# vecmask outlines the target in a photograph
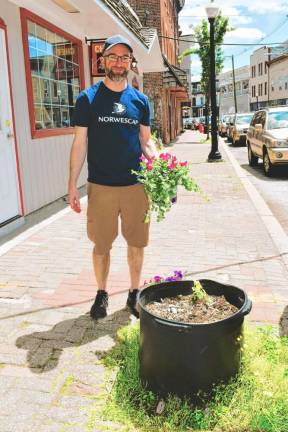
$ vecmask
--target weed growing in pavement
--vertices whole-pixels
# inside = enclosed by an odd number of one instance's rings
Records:
[[[61,396],[67,395],[66,394],[67,392],[70,387],[75,381],[75,377],[72,375],[68,375],[65,380],[65,381],[62,386],[59,392]]]
[[[118,371],[115,383],[101,414],[103,419],[115,421],[123,426],[123,431],[162,432],[202,431],[219,432],[287,432],[288,418],[288,401],[287,397],[288,385],[288,338],[280,338],[275,335],[272,327],[254,328],[245,326],[245,346],[241,371],[237,379],[233,380],[227,385],[216,386],[213,400],[202,407],[192,407],[188,400],[182,401],[176,397],[171,397],[166,401],[164,412],[158,416],[155,411],[158,400],[153,393],[144,389],[139,380],[139,361],[138,357],[139,339],[139,324],[122,328],[118,333],[119,341],[115,347],[103,360],[106,366]]]

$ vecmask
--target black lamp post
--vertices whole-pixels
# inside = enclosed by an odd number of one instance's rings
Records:
[[[210,28],[210,86],[211,108],[211,150],[208,156],[208,161],[211,162],[222,160],[222,157],[218,149],[218,142],[217,119],[217,112],[216,89],[216,84],[215,61],[215,51],[214,28],[214,22],[219,10],[219,8],[211,2],[205,9],[208,17]]]

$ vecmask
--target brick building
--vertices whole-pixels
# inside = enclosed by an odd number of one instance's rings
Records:
[[[143,0],[129,0],[129,3],[139,18],[144,28],[156,28],[160,42],[165,72],[143,73],[143,91],[150,98],[153,123],[153,127],[159,134],[162,138],[164,143],[168,144],[172,140],[182,131],[182,112],[181,103],[189,100],[189,96],[187,90],[187,73],[178,67],[179,46],[178,39],[179,34],[178,15],[184,5],[185,0]]]

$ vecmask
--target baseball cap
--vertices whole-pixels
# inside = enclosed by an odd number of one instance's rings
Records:
[[[124,37],[120,35],[113,35],[105,40],[105,41],[102,53],[110,49],[114,46],[120,44],[126,45],[132,54],[133,50],[130,41]]]

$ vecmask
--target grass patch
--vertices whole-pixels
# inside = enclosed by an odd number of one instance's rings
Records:
[[[211,139],[209,137],[208,140],[205,136],[205,138],[201,138],[199,142],[202,143],[211,143]]]
[[[274,334],[272,327],[251,328],[245,327],[245,347],[242,367],[238,377],[226,386],[217,386],[213,400],[202,407],[192,407],[188,400],[181,400],[176,397],[171,397],[166,401],[165,410],[161,415],[155,415],[155,409],[158,401],[156,395],[142,387],[138,377],[139,362],[138,357],[139,335],[139,325],[121,328],[118,333],[119,341],[109,354],[103,359],[105,366],[118,370],[115,383],[101,414],[102,418],[106,420],[116,421],[122,425],[121,431],[164,432],[177,431],[250,432],[288,432],[288,338],[280,338]]]
[[[72,375],[68,375],[66,378],[64,383],[61,388],[59,392],[60,395],[63,396],[66,394],[70,387],[75,381],[75,377]]]

